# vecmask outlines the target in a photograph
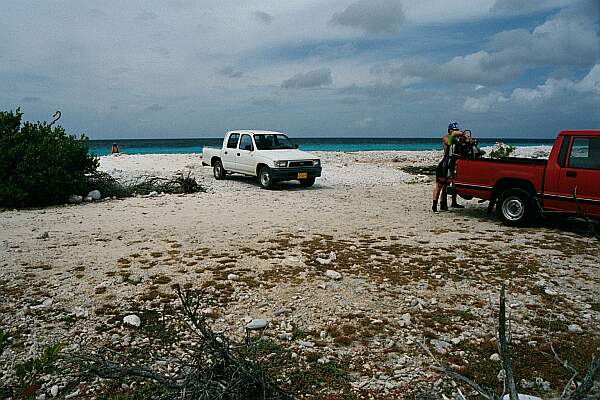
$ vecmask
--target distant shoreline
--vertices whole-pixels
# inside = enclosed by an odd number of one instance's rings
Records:
[[[440,138],[293,138],[302,150],[311,151],[346,152],[369,151],[424,151],[441,150]],[[102,140],[90,140],[90,153],[100,156],[109,154],[113,143],[117,143],[121,152],[129,154],[185,154],[190,153],[194,154],[201,153],[204,147],[221,147],[222,138],[200,139],[124,139]],[[480,138],[480,147],[487,147],[492,146],[499,141],[519,147],[551,146],[555,139],[518,139]]]

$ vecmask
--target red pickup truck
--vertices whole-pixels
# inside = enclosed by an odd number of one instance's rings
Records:
[[[521,158],[490,159],[486,158],[459,158],[456,162],[456,172],[454,182],[454,190],[462,197],[468,199],[473,197],[490,201],[488,211],[496,207],[497,214],[504,224],[512,226],[520,226],[526,223],[529,218],[537,213],[560,213],[583,216],[591,219],[600,220],[600,130],[561,131],[555,141],[548,160]]]

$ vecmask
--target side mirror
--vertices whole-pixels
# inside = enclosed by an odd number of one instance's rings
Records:
[[[245,144],[244,150],[251,151],[253,151],[253,148],[251,144],[247,144],[246,146]]]
[[[298,147],[298,144],[294,144],[293,148],[294,146],[294,149],[298,149],[299,145]]]

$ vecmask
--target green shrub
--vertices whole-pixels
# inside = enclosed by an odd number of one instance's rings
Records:
[[[88,153],[88,139],[83,135],[79,138],[73,135],[67,135],[61,126],[52,127],[45,122],[21,123],[22,114],[18,108],[15,112],[0,111],[0,207],[41,206],[65,203],[71,194],[85,194],[86,187],[85,174],[95,172],[98,166],[98,159]]]
[[[509,157],[516,149],[516,147],[511,145],[506,144],[501,142],[497,142],[493,147],[493,148],[490,152],[489,157],[497,159]]]

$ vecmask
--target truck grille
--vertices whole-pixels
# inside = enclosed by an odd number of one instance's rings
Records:
[[[310,161],[290,161],[288,164],[289,167],[306,167],[313,166],[313,162],[309,160]]]

